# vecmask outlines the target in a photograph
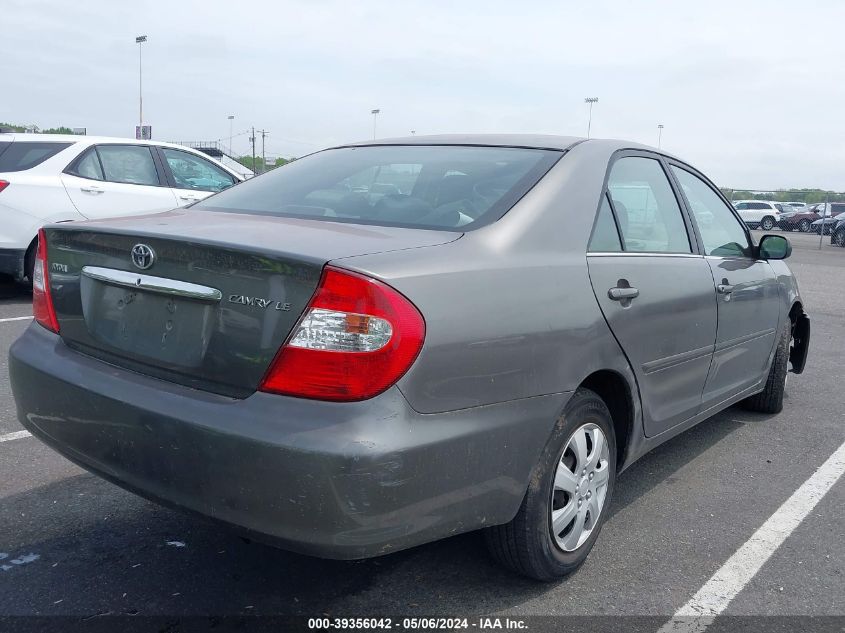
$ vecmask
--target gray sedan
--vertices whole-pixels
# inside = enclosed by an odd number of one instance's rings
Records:
[[[675,157],[635,143],[542,136],[441,136],[389,140],[323,150],[183,209],[147,216],[54,225],[41,231],[33,285],[35,321],[11,349],[10,372],[20,420],[35,436],[77,464],[140,495],[220,520],[256,538],[306,554],[345,559],[377,556],[467,531],[483,529],[493,557],[519,573],[545,581],[570,573],[583,562],[599,536],[618,474],[646,452],[736,402],[766,414],[781,411],[787,371],[803,371],[811,330],[794,277],[784,262],[791,248],[782,235],[764,235],[757,245],[734,210],[707,177]]]

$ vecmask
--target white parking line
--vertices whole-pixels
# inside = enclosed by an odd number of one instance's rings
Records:
[[[731,601],[758,572],[764,564],[833,486],[845,471],[845,443],[843,443],[791,497],[727,560],[692,598],[675,613],[674,617],[661,628],[659,633],[680,632],[688,633],[704,631]]]
[[[21,317],[0,318],[0,323],[18,321],[30,320],[34,317],[30,316],[23,316]]]
[[[4,435],[0,435],[0,443],[20,439],[32,436],[28,431],[23,430],[21,431],[14,432]]]

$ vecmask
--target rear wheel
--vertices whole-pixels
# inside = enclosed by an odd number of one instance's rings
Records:
[[[786,331],[781,336],[763,391],[743,400],[742,404],[746,409],[762,413],[779,413],[782,409],[788,370],[789,354],[791,339],[791,328],[787,327]]]
[[[762,229],[767,231],[771,230],[775,226],[774,218],[770,216],[765,216],[762,220],[760,225]]]
[[[805,219],[800,222],[799,227],[800,231],[803,232],[810,232],[811,228],[811,224],[809,220]]]
[[[493,557],[505,566],[523,575],[542,581],[551,581],[575,571],[586,559],[597,538],[607,514],[614,486],[616,446],[611,415],[603,400],[591,390],[579,389],[572,397],[558,421],[534,471],[519,511],[510,523],[488,529],[485,534],[488,547]]]

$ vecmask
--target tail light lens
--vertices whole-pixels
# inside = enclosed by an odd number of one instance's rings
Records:
[[[319,286],[306,311],[286,343],[277,355],[262,383],[260,390],[299,397],[336,401],[359,401],[377,395],[393,385],[406,372],[418,355],[425,337],[425,324],[422,316],[413,304],[396,290],[376,279],[328,266],[324,270]]]
[[[9,186],[10,183],[8,181],[4,180],[0,180],[0,192],[2,192],[5,188]]]
[[[42,227],[38,234],[38,240],[33,270],[32,288],[33,304],[33,315],[36,322],[55,333],[59,333],[59,327],[52,300],[47,263],[47,244],[45,231]]]

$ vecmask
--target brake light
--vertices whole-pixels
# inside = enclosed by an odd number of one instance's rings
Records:
[[[0,180],[0,192],[1,192],[10,184],[8,181],[4,180]]]
[[[59,327],[52,300],[47,263],[47,245],[45,231],[42,227],[38,233],[38,240],[33,270],[32,288],[33,304],[33,315],[36,322],[55,333],[59,333]]]
[[[328,266],[324,270],[317,290],[303,316],[275,358],[261,384],[260,390],[299,397],[336,401],[359,401],[378,395],[397,382],[417,357],[425,338],[425,325],[422,315],[412,303],[395,289],[370,277]]]

